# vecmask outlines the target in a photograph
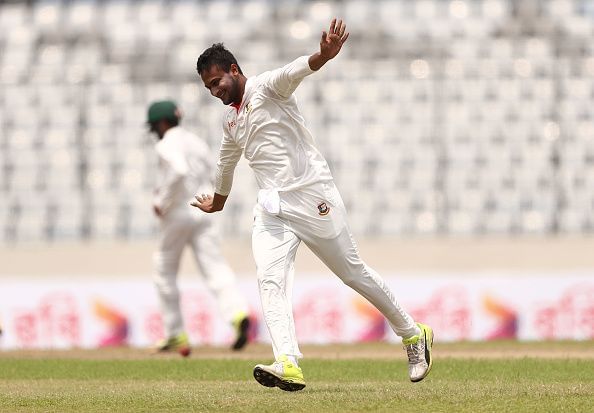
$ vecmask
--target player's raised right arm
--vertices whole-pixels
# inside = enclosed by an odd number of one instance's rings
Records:
[[[341,19],[337,21],[335,17],[331,22],[330,27],[328,32],[324,31],[323,30],[320,42],[320,51],[315,53],[310,56],[308,62],[311,69],[315,71],[319,70],[324,64],[335,57],[340,51],[343,45],[349,37],[349,33],[346,30],[346,23],[345,25]]]
[[[336,56],[349,35],[346,31],[346,25],[340,20],[333,19],[331,23],[329,33],[323,32],[320,44],[320,51],[315,53],[310,56],[302,56],[281,68],[272,71],[269,80],[270,87],[280,96],[286,98],[290,96],[304,78],[318,70],[328,61]]]

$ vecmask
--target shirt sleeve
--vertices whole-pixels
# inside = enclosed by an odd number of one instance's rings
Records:
[[[268,81],[270,88],[276,92],[280,96],[284,98],[288,97],[293,93],[304,78],[314,72],[309,66],[309,56],[301,56],[292,62],[278,69],[272,71]]]
[[[155,188],[154,195],[153,204],[161,209],[164,214],[170,209],[174,202],[176,194],[180,191],[183,184],[183,180],[187,170],[187,165],[183,164],[186,168],[180,166],[179,159],[177,159],[178,163],[176,166],[176,156],[164,156],[164,151],[157,149],[158,159],[159,175],[157,187]]]
[[[224,122],[223,127],[224,133],[219,153],[219,158],[217,162],[217,166],[215,178],[215,192],[221,195],[228,196],[231,190],[235,168],[242,154],[242,149],[232,138],[227,128],[227,126]]]

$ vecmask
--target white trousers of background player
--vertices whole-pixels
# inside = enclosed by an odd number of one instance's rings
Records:
[[[173,211],[161,220],[161,231],[158,243],[158,248],[154,255],[154,260],[157,272],[154,277],[154,282],[156,286],[162,310],[165,335],[167,339],[184,331],[183,319],[180,307],[180,293],[178,287],[177,278],[182,252],[186,244],[191,247],[197,266],[205,281],[209,290],[213,293],[218,303],[223,318],[230,323],[239,312],[248,312],[248,307],[244,298],[240,293],[235,275],[226,262],[220,247],[220,241],[214,225],[207,219],[199,219],[195,216],[185,213],[177,214]]]
[[[339,193],[333,182],[316,184],[299,190],[280,193],[280,212],[274,214],[267,211],[276,209],[262,200],[254,209],[254,224],[252,238],[252,246],[257,268],[260,295],[264,318],[271,337],[275,358],[282,354],[297,357],[302,357],[296,337],[292,308],[292,291],[294,272],[294,263],[298,246],[303,241],[322,262],[348,286],[363,296],[383,314],[396,334],[405,339],[421,333],[412,318],[403,310],[381,277],[360,258],[358,250],[346,221],[346,211]],[[327,215],[321,215],[318,206],[324,202],[329,209]]]

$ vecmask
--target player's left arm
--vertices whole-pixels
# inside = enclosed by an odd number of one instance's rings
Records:
[[[234,171],[242,153],[242,148],[236,144],[232,137],[226,121],[223,121],[223,137],[220,148],[215,177],[214,195],[206,194],[202,193],[195,196],[195,200],[189,204],[198,208],[204,212],[209,213],[220,211],[224,208],[225,203],[232,187]]]
[[[153,204],[153,210],[157,216],[161,217],[165,215],[173,205],[176,195],[181,189],[184,179],[187,174],[187,164],[181,153],[175,150],[172,150],[161,145],[157,149],[160,179],[154,191]]]
[[[195,201],[192,202],[191,205],[198,208],[204,212],[209,213],[220,211],[223,209],[228,196],[219,194],[215,192],[213,196],[207,194],[195,195]]]

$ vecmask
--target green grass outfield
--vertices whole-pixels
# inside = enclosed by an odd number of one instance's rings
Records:
[[[59,351],[0,351],[0,412],[296,412],[594,412],[594,341],[558,343],[490,343],[436,344],[434,368],[428,378],[416,385],[408,381],[404,353],[398,345],[383,343],[321,347],[303,347],[306,357],[302,362],[307,386],[302,392],[289,393],[260,386],[252,377],[252,369],[255,363],[270,362],[270,348],[266,345],[252,345],[243,353],[232,353],[226,349],[196,348],[190,359],[181,359],[175,355],[153,356],[142,350],[126,349]]]

